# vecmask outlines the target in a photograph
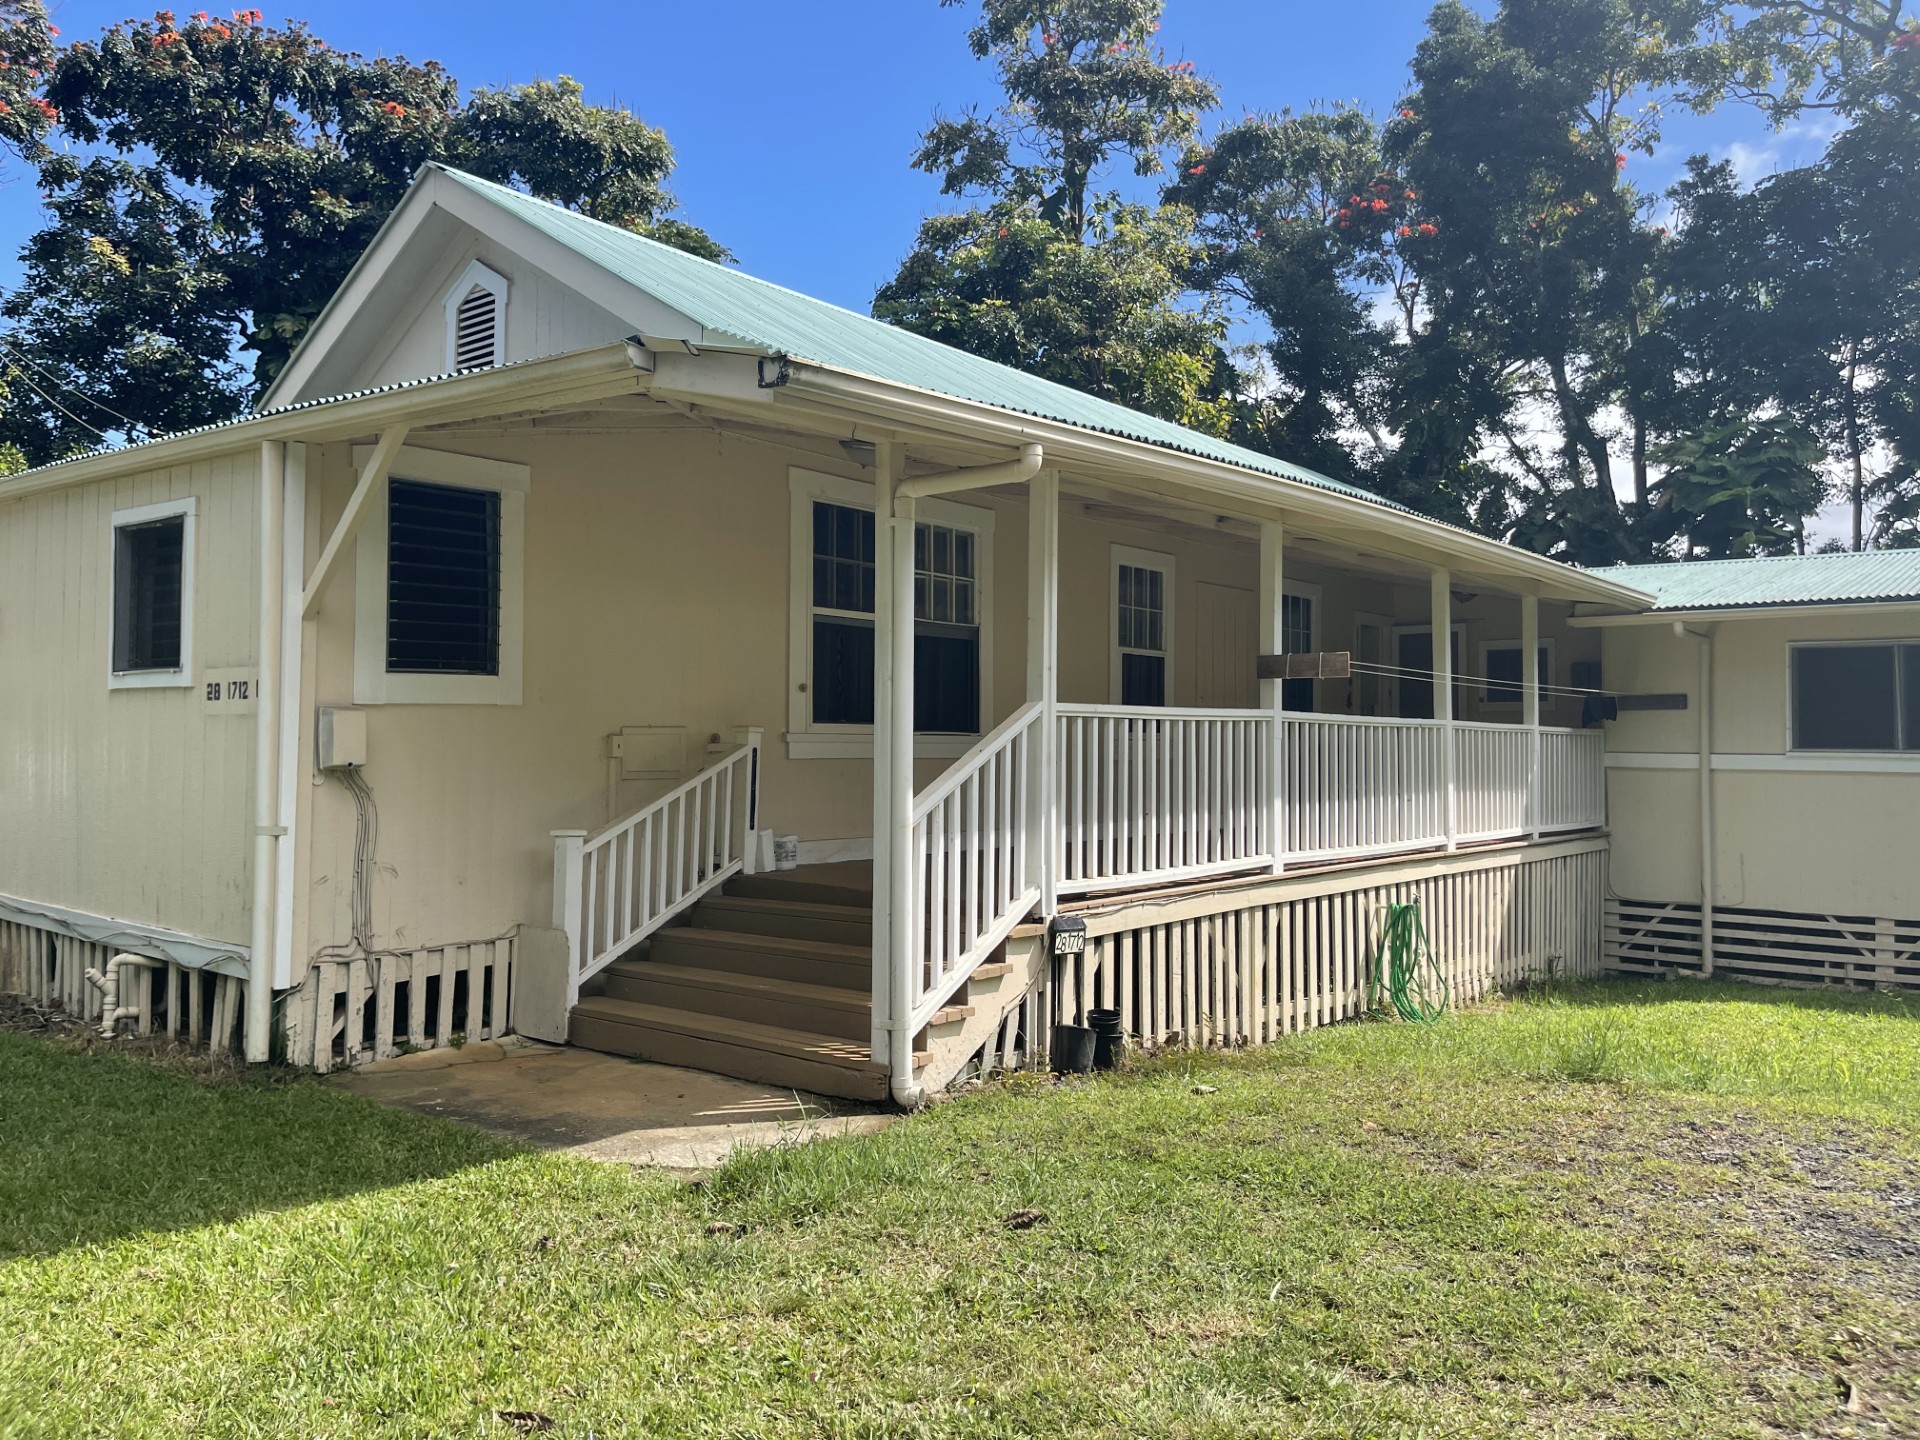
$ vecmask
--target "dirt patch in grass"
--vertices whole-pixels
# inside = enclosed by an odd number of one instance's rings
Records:
[[[299,1073],[279,1067],[247,1067],[233,1051],[214,1051],[203,1045],[192,1045],[166,1035],[141,1036],[124,1034],[109,1038],[101,1034],[98,1023],[88,1022],[57,1005],[42,1005],[20,996],[0,993],[0,1032],[34,1036],[49,1041],[70,1053],[88,1055],[111,1053],[209,1084],[278,1082]]]

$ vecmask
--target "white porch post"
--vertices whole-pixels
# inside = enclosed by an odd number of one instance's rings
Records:
[[[1261,680],[1258,704],[1269,714],[1269,741],[1263,767],[1263,808],[1272,873],[1279,874],[1285,865],[1286,831],[1285,729],[1283,714],[1284,681]],[[1284,526],[1279,520],[1267,520],[1260,524],[1259,653],[1277,655],[1284,650],[1284,613],[1283,570]]]
[[[913,1074],[911,1016],[916,949],[913,940],[922,917],[915,896],[912,815],[914,797],[915,610],[914,606],[916,502],[911,494],[901,494],[895,482],[889,540],[892,548],[891,590],[884,604],[890,607],[892,660],[887,696],[876,695],[876,715],[882,702],[890,707],[888,821],[885,837],[890,872],[887,959],[890,985],[888,1065],[894,1099],[907,1106],[918,1102],[918,1088]],[[898,452],[888,464],[897,477]]]
[[[1540,696],[1538,662],[1539,638],[1539,598],[1531,593],[1520,596],[1521,626],[1523,724],[1528,728],[1528,792],[1525,824],[1529,834],[1537,837],[1543,812],[1541,803],[1542,761],[1540,722]]]
[[[1040,914],[1050,917],[1056,912],[1059,867],[1060,751],[1057,716],[1059,615],[1058,600],[1059,471],[1045,468],[1029,483],[1028,604],[1026,700],[1041,707],[1039,743],[1029,761],[1028,831],[1030,860],[1040,891]]]
[[[873,955],[870,1033],[873,1060],[882,1064],[888,1060],[892,1010],[891,919],[893,898],[892,793],[894,772],[892,682],[894,658],[893,633],[893,580],[894,552],[891,540],[891,518],[900,469],[897,444],[884,440],[875,446],[875,505],[874,716],[872,854],[873,901],[872,908]]]
[[[1450,570],[1436,567],[1431,574],[1431,608],[1433,716],[1441,725],[1446,850],[1452,851],[1457,845],[1456,739],[1453,728],[1453,685]]]

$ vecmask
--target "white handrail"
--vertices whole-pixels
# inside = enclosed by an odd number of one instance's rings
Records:
[[[555,831],[555,922],[569,940],[569,1006],[577,1000],[581,984],[745,867],[752,850],[758,819],[761,730],[744,730],[742,745],[641,809],[595,832]]]
[[[907,888],[909,950],[906,966],[907,993],[896,1000],[910,1033],[923,1027],[1032,908],[1040,893],[1037,850],[1030,842],[1029,787],[1036,782],[1035,751],[1043,706],[1030,702],[993,730],[915,800],[912,810],[912,870]]]

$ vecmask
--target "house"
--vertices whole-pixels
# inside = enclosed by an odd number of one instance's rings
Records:
[[[1417,899],[1455,993],[1603,966],[1607,937],[1657,911],[1662,964],[1715,947],[1689,879],[1684,777],[1610,758],[1689,755],[1691,715],[1633,711],[1627,691],[1687,695],[1694,653],[1671,623],[1716,631],[1716,727],[1730,727],[1729,670],[1759,665],[1776,623],[1666,599],[1664,572],[1584,572],[1430,520],[1328,478],[967,355],[445,168],[426,167],[252,416],[60,463],[0,481],[0,842],[0,987],[320,1069],[506,1031],[905,1105],[977,1064],[1044,1052],[1050,1025],[1104,1003],[1149,1042],[1250,1043],[1359,1012],[1381,905]],[[1886,865],[1841,884],[1801,875],[1778,903],[1803,913],[1920,914]],[[1788,637],[1894,633],[1905,602],[1778,617]],[[1785,834],[1772,874],[1833,868]],[[1628,711],[1608,728],[1581,725],[1588,697],[1606,688]],[[1056,957],[1049,922],[1083,922],[1084,950]]]

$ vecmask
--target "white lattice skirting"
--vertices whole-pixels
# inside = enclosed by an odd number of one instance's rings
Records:
[[[142,1036],[160,1034],[218,1049],[238,1046],[246,985],[244,978],[203,967],[185,966],[167,959],[149,958],[145,965],[122,967],[120,1006],[135,1012],[122,1021],[127,1030]],[[92,941],[17,921],[0,921],[0,993],[17,994],[36,1004],[55,1006],[94,1025],[101,1022],[104,996],[85,976],[89,969],[104,974],[113,955],[125,953],[125,946]]]
[[[288,997],[284,1017],[289,1062],[324,1072],[413,1051],[504,1036],[509,1030],[514,939],[500,938],[355,959],[315,961],[301,987]]]

